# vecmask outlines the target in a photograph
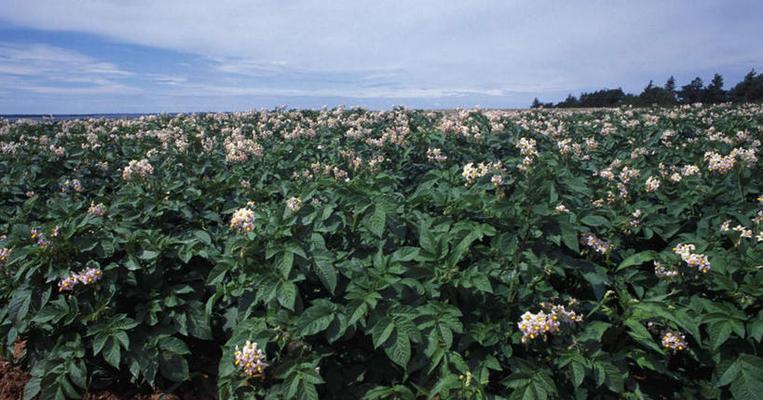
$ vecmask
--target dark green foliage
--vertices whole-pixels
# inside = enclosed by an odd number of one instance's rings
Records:
[[[88,390],[127,385],[166,390],[203,383],[216,389],[218,398],[513,399],[563,399],[756,398],[762,392],[763,286],[763,243],[719,229],[726,219],[760,233],[758,196],[763,192],[763,168],[739,159],[725,175],[708,171],[705,153],[755,148],[763,123],[760,106],[726,106],[581,112],[535,110],[531,112],[459,111],[446,113],[403,110],[375,113],[359,110],[287,111],[146,118],[142,120],[1,124],[0,142],[19,146],[0,155],[0,245],[13,251],[0,266],[0,355],[11,360],[14,344],[25,340],[25,351],[17,361],[32,371],[26,398],[75,398]],[[525,311],[540,312],[543,303],[561,304],[583,316],[582,322],[564,323],[560,331],[525,342],[517,324]],[[263,376],[245,379],[234,364],[234,352],[248,341],[257,342],[268,358]],[[711,260],[712,270],[704,275],[688,267],[671,249],[679,243],[691,243]],[[102,280],[61,294],[56,287],[60,279],[88,267],[101,269]],[[263,147],[244,161],[226,160],[225,144],[235,141],[236,129]],[[617,176],[610,181],[600,174],[615,161],[638,171],[621,197]],[[253,230],[244,234],[228,227],[234,211],[250,206],[255,214]],[[124,181],[121,172],[129,161],[146,158],[155,169],[145,177]],[[521,138],[534,139],[538,152],[525,173],[517,168],[524,156],[516,146]],[[581,95],[580,103],[617,104],[624,94],[619,90]],[[662,346],[661,337],[667,330],[685,335],[686,348],[673,352]],[[492,163],[488,173],[468,184],[462,175],[464,164]],[[588,232],[611,244],[604,255],[579,241]],[[699,172],[673,183],[671,167],[699,166]],[[51,244],[43,249],[29,235],[33,228],[44,232]],[[669,280],[655,276],[655,262],[679,273]],[[66,179],[80,179],[84,191],[61,190]],[[661,187],[652,193],[643,190],[647,177],[659,177]],[[91,202],[105,203],[106,215],[88,214]],[[428,160],[428,149],[439,148],[446,160]],[[291,197],[302,199],[298,211],[286,208]],[[50,146],[65,148],[65,155],[56,157]]]

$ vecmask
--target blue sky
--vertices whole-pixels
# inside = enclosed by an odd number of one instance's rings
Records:
[[[683,85],[696,75],[708,81],[715,71],[724,74],[727,84],[736,82],[752,68],[763,69],[763,1],[592,1],[386,1],[344,0],[238,1],[0,0],[0,113],[62,113],[232,111],[283,105],[314,108],[339,105],[387,108],[396,105],[428,108],[473,107],[526,107],[535,96],[546,101],[561,100],[566,94],[606,87],[638,92],[651,80],[661,85],[671,73]]]

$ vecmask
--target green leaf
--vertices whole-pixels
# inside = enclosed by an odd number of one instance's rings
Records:
[[[572,377],[572,381],[575,387],[579,387],[582,383],[585,377],[586,370],[585,365],[575,361],[570,363],[570,369]]]
[[[564,244],[570,249],[577,253],[581,252],[580,251],[579,246],[578,233],[571,224],[563,221],[560,225],[561,239]]]
[[[287,251],[279,253],[276,259],[275,264],[276,268],[281,274],[283,278],[289,278],[290,273],[292,269],[294,261],[294,253]]]
[[[107,344],[103,352],[103,356],[106,362],[115,368],[119,368],[121,357],[121,353],[119,343],[114,339],[110,338],[107,342]]]
[[[199,230],[197,230],[193,232],[194,236],[200,240],[202,242],[208,245],[211,245],[212,241],[212,240],[209,234],[205,231]]]
[[[186,345],[183,341],[175,337],[171,336],[165,336],[160,339],[158,343],[160,349],[165,351],[161,353],[180,355],[190,354],[190,351]]]
[[[708,326],[708,331],[710,338],[710,345],[713,350],[717,350],[722,344],[726,342],[732,332],[732,327],[729,323],[725,322],[716,322]]]
[[[664,351],[660,347],[655,341],[655,340],[646,328],[638,321],[627,319],[624,324],[629,328],[628,334],[634,339],[641,344],[651,349],[660,354],[664,354]]]
[[[446,399],[450,398],[450,392],[461,387],[461,382],[457,376],[453,374],[448,374],[438,380],[438,381],[432,389],[429,394],[428,399],[436,399],[434,398]]]
[[[158,257],[160,252],[148,250],[143,250],[141,254],[139,256],[140,259],[147,260],[152,260]]]
[[[639,265],[648,261],[653,260],[656,256],[656,251],[649,250],[636,253],[628,257],[621,262],[617,268],[616,271],[622,270],[631,266]]]
[[[182,382],[189,379],[189,370],[187,361],[184,358],[169,354],[159,354],[159,370],[162,376],[167,379],[174,382]]]
[[[489,280],[488,276],[481,272],[477,271],[471,275],[471,282],[474,287],[480,291],[488,293],[493,293],[493,290]]]
[[[320,300],[304,311],[297,321],[301,336],[307,336],[319,333],[325,330],[330,325],[334,318],[334,313],[336,309],[336,306],[329,302],[324,300]]]
[[[383,207],[378,204],[374,207],[373,213],[367,218],[366,228],[377,237],[381,238],[385,228],[386,222],[386,212]]]
[[[418,256],[419,252],[419,248],[415,247],[404,247],[395,251],[392,255],[391,261],[396,262],[406,262],[414,260]]]
[[[411,349],[410,340],[406,332],[400,329],[396,329],[396,335],[394,340],[391,345],[385,347],[385,352],[393,362],[405,369],[411,357]]]
[[[763,392],[763,359],[747,354],[741,354],[736,360],[721,376],[718,383],[719,386],[725,386],[731,384],[729,389],[734,399],[741,400],[757,400]]]
[[[375,325],[372,331],[372,338],[375,349],[384,344],[391,335],[395,328],[395,324],[391,319],[387,318],[383,318]]]
[[[753,338],[759,343],[763,338],[763,311],[758,314],[758,316],[756,319],[748,323],[747,328],[748,335]]]
[[[609,221],[605,218],[600,216],[594,215],[588,215],[580,219],[580,222],[586,225],[594,227],[604,226],[609,224]]]
[[[87,369],[84,361],[80,359],[81,360],[72,361],[69,365],[68,375],[72,382],[79,387],[83,389],[87,389]]]
[[[33,376],[26,384],[24,387],[23,396],[23,400],[32,400],[41,392],[41,387],[42,377],[37,376]]]
[[[279,285],[277,297],[278,302],[284,307],[290,310],[294,311],[294,305],[296,300],[297,288],[295,284],[291,282],[287,281],[282,281]]]
[[[454,247],[450,254],[448,261],[448,265],[453,266],[457,265],[466,252],[470,247],[473,242],[483,237],[479,231],[471,231]]]
[[[337,283],[337,273],[333,263],[333,257],[324,252],[317,252],[313,254],[313,258],[316,274],[323,285],[328,289],[330,293],[334,294]]]

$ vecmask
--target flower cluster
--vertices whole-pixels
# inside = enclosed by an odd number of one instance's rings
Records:
[[[686,165],[681,168],[681,173],[684,177],[688,176],[692,176],[697,174],[699,173],[699,169],[697,166],[693,165]]]
[[[536,149],[536,142],[534,139],[520,138],[519,142],[517,143],[516,147],[520,149],[520,153],[524,156],[522,163],[517,165],[517,168],[523,171],[527,169],[533,162],[538,153]]]
[[[633,228],[637,228],[640,226],[641,222],[640,218],[642,217],[643,213],[641,209],[636,209],[631,215],[632,219],[629,223],[629,225]]]
[[[730,226],[731,220],[727,220],[723,222],[720,228],[721,232],[728,232],[733,231],[739,234],[740,238],[752,238],[753,234],[753,231],[739,224],[732,228]]]
[[[35,241],[37,245],[43,248],[47,247],[50,243],[51,242],[47,239],[45,234],[41,231],[37,229],[32,229],[30,234],[31,238],[31,239]]]
[[[731,155],[727,156],[723,156],[715,152],[707,152],[704,154],[704,158],[708,165],[708,170],[712,172],[716,172],[722,174],[727,172],[734,168],[736,161],[736,157]]]
[[[660,181],[658,178],[650,176],[647,180],[645,184],[645,190],[648,192],[654,192],[658,190],[660,186]]]
[[[558,213],[569,213],[569,209],[563,204],[561,203],[555,207],[555,211]]]
[[[748,167],[752,167],[757,163],[758,159],[756,153],[757,152],[755,148],[746,149],[742,148],[735,148],[730,152],[729,157],[733,157],[745,163]]]
[[[679,272],[676,270],[672,270],[667,268],[660,263],[656,261],[654,261],[655,267],[654,272],[656,277],[662,279],[670,279],[675,277],[679,275]]]
[[[671,331],[668,331],[663,334],[662,339],[662,345],[666,350],[670,350],[675,353],[676,352],[682,351],[687,348],[687,344],[685,340],[685,336],[683,333]]]
[[[427,154],[427,160],[430,162],[443,162],[447,160],[447,156],[443,154],[440,148],[429,148],[427,151],[426,156]]]
[[[247,377],[255,377],[262,376],[264,370],[268,365],[263,351],[256,342],[247,341],[241,350],[237,345],[234,354],[234,365],[240,369],[243,375]]]
[[[247,161],[252,156],[259,158],[263,155],[263,147],[258,143],[255,140],[245,137],[240,128],[233,129],[229,128],[224,128],[222,132],[226,137],[224,140],[224,146],[226,154],[226,161],[231,162],[240,162]]]
[[[73,273],[59,281],[58,286],[59,292],[65,292],[72,291],[77,284],[90,285],[99,281],[102,277],[102,271],[97,268],[90,267],[83,270],[78,273]]]
[[[287,200],[286,205],[287,209],[292,213],[297,213],[302,207],[303,203],[301,199],[297,197],[292,197]]]
[[[547,304],[540,305],[550,312],[547,313],[542,310],[537,313],[532,313],[528,310],[522,315],[520,321],[516,324],[523,334],[522,342],[527,343],[531,340],[541,337],[546,340],[548,334],[559,332],[562,322],[569,324],[582,321],[582,317],[573,311],[568,311],[564,306]]]
[[[88,210],[88,214],[95,216],[101,217],[105,215],[106,211],[106,208],[104,204],[100,203],[96,204],[92,201],[91,204]]]
[[[696,249],[693,244],[683,244],[679,243],[673,250],[674,253],[679,255],[688,266],[697,270],[703,273],[707,273],[712,269],[707,256],[702,254],[694,253]]]
[[[600,254],[605,254],[609,251],[611,247],[610,243],[604,240],[600,239],[591,233],[585,233],[581,236],[580,243],[590,248]]]
[[[4,248],[0,248],[0,266],[4,265],[6,263],[12,252],[12,249],[3,247]]]
[[[137,176],[144,178],[149,175],[153,174],[154,168],[147,159],[142,159],[140,160],[131,160],[127,166],[123,170],[122,174],[123,180],[128,181]]]
[[[319,162],[311,163],[310,169],[305,169],[300,173],[296,171],[292,174],[294,179],[316,179],[322,176],[334,179],[338,181],[350,181],[348,172],[332,164],[322,164]]]
[[[629,183],[631,179],[636,178],[640,176],[640,170],[626,166],[621,170],[621,171],[618,176],[620,180],[623,184],[627,184]]]
[[[61,192],[67,192],[71,190],[73,190],[78,193],[84,192],[84,188],[81,183],[78,179],[71,179],[73,180],[66,179],[61,186]]]
[[[500,175],[493,175],[491,178],[491,182],[494,186],[499,187],[504,184],[503,177]]]
[[[462,176],[464,177],[467,182],[467,185],[473,184],[477,179],[487,174],[490,170],[490,164],[480,163],[476,166],[472,163],[467,163],[463,168]]]
[[[241,233],[245,233],[252,232],[254,226],[254,222],[255,216],[253,210],[249,208],[241,208],[236,211],[233,215],[230,224],[230,228],[237,230]]]
[[[50,145],[49,148],[50,152],[53,153],[54,157],[56,158],[60,158],[64,156],[65,154],[65,148],[60,146]]]

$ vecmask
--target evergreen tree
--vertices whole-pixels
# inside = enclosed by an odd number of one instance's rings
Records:
[[[711,82],[705,90],[704,97],[704,102],[713,104],[720,103],[726,101],[726,92],[723,88],[723,79],[720,74],[716,73],[713,78]]]
[[[664,94],[665,98],[663,99],[662,104],[667,105],[673,105],[677,103],[676,94],[675,78],[671,75],[665,84],[664,89],[665,89]]]
[[[763,101],[763,75],[757,74],[754,69],[745,76],[743,80],[736,85],[729,93],[732,100],[736,102],[758,102]]]
[[[673,94],[675,94],[675,78],[671,75],[667,81],[665,85],[665,90]]]
[[[680,102],[684,104],[691,104],[701,102],[703,101],[704,93],[703,87],[704,87],[702,79],[697,77],[682,88],[678,95]]]
[[[636,101],[636,105],[644,106],[659,105],[666,105],[667,91],[660,87],[654,86],[653,81],[650,81],[649,83],[638,97],[638,100]]]
[[[573,108],[581,106],[579,101],[576,97],[571,94],[569,94],[566,99],[562,102],[557,104],[556,107],[561,108]]]

